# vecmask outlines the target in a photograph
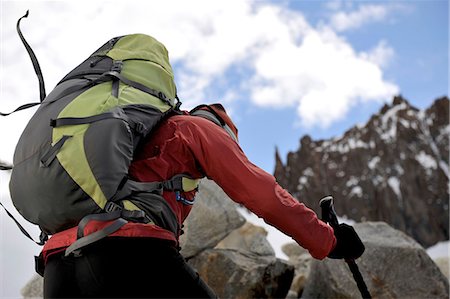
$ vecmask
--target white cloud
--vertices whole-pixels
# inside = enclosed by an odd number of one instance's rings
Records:
[[[347,12],[340,11],[336,13],[332,16],[330,21],[330,25],[338,31],[343,31],[351,29],[357,28],[367,23],[384,20],[390,11],[390,7],[385,5],[378,5],[368,4],[366,5],[361,5],[358,10],[347,13]]]
[[[361,54],[361,58],[371,62],[383,68],[387,66],[393,58],[395,56],[395,52],[393,48],[389,46],[385,40],[381,40],[377,45],[376,47],[372,49],[368,52],[362,52]]]
[[[298,113],[302,123],[307,126],[318,125],[325,127],[338,120],[343,118],[351,107],[355,106],[358,102],[386,100],[398,92],[398,87],[391,83],[383,81],[382,70],[378,63],[387,62],[387,58],[394,52],[385,43],[378,46],[370,52],[358,54],[345,40],[341,38],[328,28],[323,28],[319,30],[310,30],[306,32],[302,43],[298,46],[289,43],[263,50],[256,59],[255,67],[256,71],[252,91],[252,99],[259,105],[268,106],[296,105]]]
[[[30,6],[31,16],[23,22],[23,31],[38,54],[47,84],[47,89],[51,89],[66,72],[75,66],[102,43],[113,36],[137,32],[143,32],[154,36],[166,45],[175,68],[179,94],[188,107],[208,100],[218,80],[223,80],[225,72],[235,67],[245,68],[248,72],[236,78],[224,78],[228,80],[240,80],[243,88],[240,93],[249,92],[250,100],[257,106],[289,107],[296,106],[302,123],[309,125],[328,125],[342,117],[356,102],[385,99],[397,91],[396,86],[383,80],[382,68],[395,53],[386,42],[380,42],[376,48],[357,54],[350,44],[326,26],[312,27],[300,12],[291,11],[284,7],[257,1],[228,1],[219,5],[209,1],[188,1],[140,2],[137,6],[115,2],[111,5],[81,4],[69,2],[40,2],[31,4],[27,2],[4,2],[2,41],[9,46],[2,48],[3,59],[1,76],[4,98],[14,99],[1,106],[7,110],[30,99],[37,99],[37,83],[27,56],[14,31],[15,20]],[[352,13],[336,14],[332,23],[339,29],[350,28],[369,20],[380,19],[386,15],[388,9],[380,5],[364,5]],[[20,87],[9,78],[21,78]],[[125,18],[132,15],[118,26],[116,20]],[[196,9],[189,9],[195,4]]]

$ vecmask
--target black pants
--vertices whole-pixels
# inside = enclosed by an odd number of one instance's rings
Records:
[[[82,249],[81,255],[77,257],[73,256],[64,257],[63,253],[50,256],[44,272],[44,298],[207,298],[216,297],[213,291],[203,282],[199,276],[185,261],[176,249],[164,240],[145,238],[114,238],[110,237],[99,241]]]

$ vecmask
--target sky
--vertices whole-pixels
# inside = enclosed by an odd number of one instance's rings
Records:
[[[143,33],[153,36],[166,46],[174,72],[179,96],[183,103],[182,108],[189,109],[199,104],[220,102],[224,105],[239,129],[240,145],[251,161],[270,173],[273,173],[276,147],[284,161],[288,152],[297,150],[300,138],[306,134],[315,139],[338,137],[356,124],[363,124],[386,103],[391,103],[393,95],[402,94],[414,106],[421,109],[428,107],[437,98],[448,94],[449,41],[448,0],[397,1],[287,1],[252,0],[203,1],[197,0],[129,1],[0,1],[0,111],[7,112],[24,103],[39,101],[38,83],[28,56],[15,31],[16,22],[29,8],[30,16],[22,21],[22,31],[39,59],[48,93],[61,78],[110,38],[130,33]],[[23,237],[4,213],[0,211],[0,297],[18,297],[18,289],[25,282],[5,274],[4,269],[14,269],[15,276],[29,278],[32,272],[30,255],[39,253],[39,248]],[[5,118],[0,118],[0,161],[12,162],[14,148],[22,130],[36,109],[30,109]],[[8,174],[3,172],[0,176],[0,201],[13,209],[7,189]],[[30,230],[38,234],[34,226],[28,225]]]

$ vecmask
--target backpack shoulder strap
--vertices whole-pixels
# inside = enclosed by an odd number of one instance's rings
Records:
[[[234,141],[239,142],[238,141],[237,137],[231,129],[219,115],[212,109],[210,109],[208,105],[201,105],[191,110],[190,115],[197,116],[207,119],[213,122],[224,129],[230,136]],[[207,110],[201,109],[202,108],[207,108]]]

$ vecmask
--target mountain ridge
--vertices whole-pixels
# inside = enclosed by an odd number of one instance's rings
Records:
[[[314,141],[309,135],[302,136],[298,150],[288,153],[284,164],[277,150],[275,154],[275,166],[274,175],[279,183],[298,199],[319,213],[318,200],[328,194],[334,195],[337,213],[358,221],[384,221],[413,237],[426,248],[449,237],[448,219],[449,137],[449,100],[446,96],[436,99],[428,109],[419,110],[400,95],[393,98],[392,104],[386,104],[363,125],[355,125],[339,137]]]

